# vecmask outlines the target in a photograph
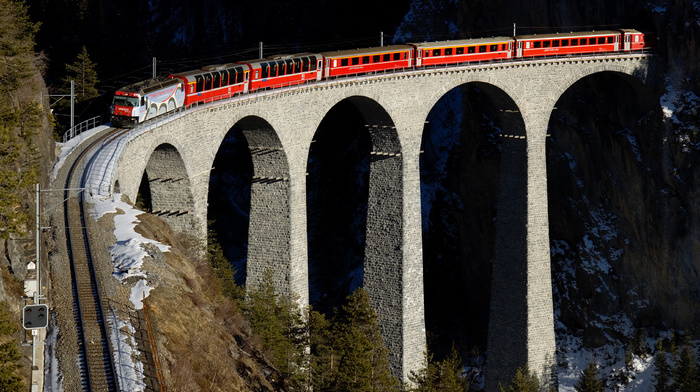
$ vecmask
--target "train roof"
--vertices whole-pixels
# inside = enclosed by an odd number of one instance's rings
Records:
[[[298,53],[296,54],[281,54],[268,56],[267,58],[259,59],[249,60],[238,62],[238,64],[249,64],[254,65],[256,64],[267,63],[275,61],[291,59],[306,57],[312,57],[320,59],[320,55],[313,53]]]
[[[603,30],[599,31],[592,31],[572,32],[566,33],[544,34],[522,35],[516,35],[514,38],[517,40],[550,39],[565,38],[575,38],[579,37],[600,36],[604,36],[620,34],[620,31],[614,30]]]
[[[145,94],[167,87],[180,83],[181,81],[163,76],[160,76],[155,78],[149,79],[125,86],[117,90],[117,91],[134,93]]]
[[[323,52],[320,54],[327,58],[342,57],[350,57],[357,56],[378,54],[395,52],[399,51],[410,50],[413,48],[411,45],[392,45],[388,46],[385,46],[366,48],[348,50],[344,50],[327,52]]]
[[[245,68],[244,65],[235,63],[228,63],[221,65],[209,65],[204,67],[200,69],[183,72],[173,74],[173,76],[187,77],[196,75],[209,73],[213,71],[226,70],[237,67],[241,68]]]
[[[480,45],[487,44],[508,42],[513,41],[513,37],[500,36],[496,37],[486,38],[464,39],[458,40],[441,41],[433,42],[412,43],[410,44],[414,45],[419,48],[449,47],[461,46]]]

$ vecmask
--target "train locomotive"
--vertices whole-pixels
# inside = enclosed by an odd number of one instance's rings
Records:
[[[592,31],[550,34],[505,36],[486,38],[416,43],[317,53],[302,53],[287,55],[277,55],[266,58],[221,65],[212,65],[200,69],[147,80],[118,89],[115,93],[110,110],[110,119],[115,126],[124,126],[137,124],[173,110],[201,102],[222,99],[263,89],[271,89],[333,78],[403,69],[421,68],[459,64],[555,56],[564,56],[599,53],[640,51],[652,46],[652,40],[642,32],[631,29]]]

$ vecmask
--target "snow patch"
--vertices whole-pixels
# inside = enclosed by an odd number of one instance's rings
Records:
[[[157,241],[145,238],[133,230],[139,222],[137,216],[143,212],[120,200],[122,194],[116,193],[110,198],[102,198],[87,196],[92,204],[91,212],[94,219],[97,219],[106,213],[117,213],[114,217],[115,227],[114,234],[116,238],[116,243],[110,249],[114,266],[114,276],[121,281],[129,277],[146,277],[141,270],[143,259],[147,254],[140,244],[150,243],[155,245],[163,252],[169,251],[169,246],[164,245]]]
[[[134,337],[135,329],[129,322],[122,320],[112,311],[110,315],[111,328],[110,331],[110,337],[115,368],[121,389],[125,391],[144,392],[147,386],[144,381],[143,364],[138,361],[134,361],[134,357],[138,357],[137,343]]]
[[[59,170],[63,165],[68,157],[75,149],[92,136],[106,129],[108,129],[110,124],[106,124],[81,133],[65,143],[55,143],[62,149],[52,169],[51,176],[51,180],[55,179]]]

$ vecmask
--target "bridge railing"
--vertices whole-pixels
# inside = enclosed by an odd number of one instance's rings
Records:
[[[83,132],[96,127],[103,124],[103,119],[106,115],[99,115],[84,121],[74,126],[68,130],[63,134],[63,143],[65,143],[76,136]]]

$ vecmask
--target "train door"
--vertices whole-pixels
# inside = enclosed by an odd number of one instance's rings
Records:
[[[618,34],[619,35],[615,35],[614,42],[614,51],[619,51],[620,41],[620,35]]]
[[[631,48],[631,35],[629,34],[625,34],[624,37],[624,49],[625,51],[629,51]]]
[[[244,76],[244,81],[243,88],[243,92],[246,93],[249,91],[249,76],[250,72],[249,70],[245,70],[244,72],[243,70]]]
[[[510,59],[512,58],[513,44],[512,40],[511,42],[508,43],[507,50],[507,58]]]
[[[414,47],[415,54],[416,58],[416,67],[420,67],[422,66],[422,62],[423,50],[419,49],[416,47]]]
[[[516,58],[522,58],[523,56],[523,42],[521,41],[517,41],[517,45]]]

